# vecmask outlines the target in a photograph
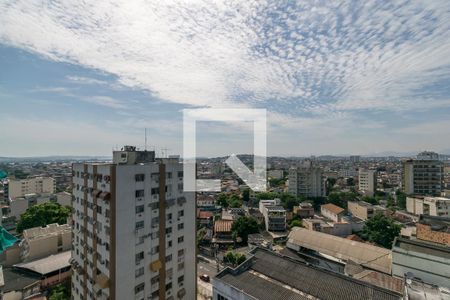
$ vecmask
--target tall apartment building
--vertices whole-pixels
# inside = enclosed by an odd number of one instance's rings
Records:
[[[183,168],[177,159],[155,159],[154,151],[137,151],[135,147],[127,146],[120,151],[113,151],[113,164],[73,164],[73,239],[72,262],[74,269],[72,280],[72,295],[74,299],[195,299],[196,270],[195,247],[195,205],[194,194],[183,192]]]
[[[9,179],[8,186],[8,192],[9,198],[23,197],[27,194],[31,194],[36,193],[36,194],[47,193],[55,193],[55,183],[53,178],[49,177],[32,177],[34,178],[20,179],[21,180],[15,179]]]
[[[404,192],[409,195],[440,196],[443,189],[443,162],[439,160],[438,154],[426,151],[418,154],[416,159],[409,159],[402,162],[402,187]]]
[[[359,182],[359,191],[363,192],[365,196],[366,195],[369,196],[373,196],[377,188],[377,179],[376,170],[374,170],[360,169],[358,174]]]
[[[310,161],[306,161],[299,167],[289,169],[289,183],[288,192],[296,196],[315,197],[322,197],[326,195],[325,182],[321,168],[316,166]]]

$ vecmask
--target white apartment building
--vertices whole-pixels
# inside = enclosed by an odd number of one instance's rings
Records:
[[[53,178],[49,177],[32,177],[34,178],[20,179],[21,180],[15,179],[9,179],[8,186],[8,194],[11,199],[18,197],[23,197],[28,194],[32,194],[34,193],[38,194],[43,193],[54,193],[55,189],[55,183]]]
[[[272,200],[260,200],[259,205],[259,209],[264,217],[265,227],[267,231],[286,231],[286,211],[280,204],[280,199],[274,199]]]
[[[11,198],[8,200],[9,206],[9,216],[14,216],[18,220],[23,213],[30,207],[34,205],[47,203],[53,201],[55,198],[53,194],[45,193],[47,194],[27,194],[21,197]]]
[[[311,161],[305,161],[300,167],[294,168],[289,169],[289,179],[288,190],[291,194],[296,196],[315,197],[323,197],[326,195],[325,180],[321,169],[313,164]]]
[[[450,217],[450,199],[443,197],[407,197],[406,206],[407,212],[418,215],[440,216],[445,217]]]
[[[72,277],[72,295],[74,299],[195,299],[196,275],[195,242],[195,203],[194,194],[183,192],[183,168],[177,159],[155,159],[154,151],[137,151],[135,147],[127,146],[120,151],[113,151],[113,164],[73,164],[73,239],[72,262],[74,269]]]
[[[363,194],[369,196],[373,196],[377,188],[377,177],[376,170],[374,170],[360,169],[358,174],[359,184],[359,191],[363,192]]]

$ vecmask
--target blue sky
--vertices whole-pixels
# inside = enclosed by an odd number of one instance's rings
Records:
[[[0,156],[63,155],[108,155],[113,147],[125,144],[144,145],[144,128],[148,128],[149,144],[159,151],[166,147],[171,154],[182,152],[182,109],[201,107],[228,108],[266,108],[268,112],[268,155],[371,154],[388,151],[412,152],[426,149],[450,153],[450,8],[446,1],[269,1],[216,2],[206,1],[149,2],[145,1],[86,2],[70,1],[0,1],[0,117],[4,124],[0,128]],[[249,124],[206,124],[198,136],[199,154],[211,156],[252,151]]]

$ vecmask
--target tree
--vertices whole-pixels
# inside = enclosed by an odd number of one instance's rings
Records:
[[[50,300],[64,300],[69,299],[71,298],[70,281],[64,283],[62,283],[55,286],[51,291],[48,298]]]
[[[237,252],[229,251],[224,255],[224,262],[227,263],[231,264],[234,267],[239,265],[245,261],[246,260],[246,256],[243,254]]]
[[[248,189],[244,189],[242,193],[242,197],[244,202],[247,203],[250,201],[250,189],[246,188]]]
[[[240,237],[244,243],[246,243],[248,238],[248,235],[254,233],[259,233],[258,224],[255,218],[246,216],[241,216],[233,223],[232,228],[231,228],[234,235]]]
[[[406,207],[406,201],[407,195],[403,192],[401,190],[397,190],[396,192],[397,206],[401,208],[401,209],[405,209]]]
[[[401,229],[400,225],[396,224],[392,218],[387,217],[380,213],[378,213],[372,218],[368,220],[365,224],[361,235],[363,239],[373,242],[377,244],[386,248],[390,249],[394,240],[399,234]]]
[[[362,201],[375,205],[379,204],[379,202],[375,197],[367,196],[363,196],[361,199]]]
[[[16,229],[20,234],[23,230],[35,227],[40,227],[48,225],[54,223],[63,224],[67,223],[67,219],[71,211],[69,207],[63,206],[57,203],[50,202],[42,204],[35,205],[27,209],[24,214],[22,214]]]
[[[347,182],[347,186],[353,186],[355,185],[355,181],[354,178],[350,178],[352,177],[348,178],[347,177],[346,184]]]
[[[217,204],[225,208],[229,207],[229,204],[227,195],[223,193],[220,193],[217,198]]]
[[[297,227],[303,227],[302,223],[301,221],[297,219],[293,219],[290,223],[289,226],[290,228]]]

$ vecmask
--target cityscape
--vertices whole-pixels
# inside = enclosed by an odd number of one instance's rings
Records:
[[[152,299],[185,300],[359,299],[450,300],[450,5],[445,1],[246,1],[44,1],[0,0],[0,135],[0,300],[148,300]]]

